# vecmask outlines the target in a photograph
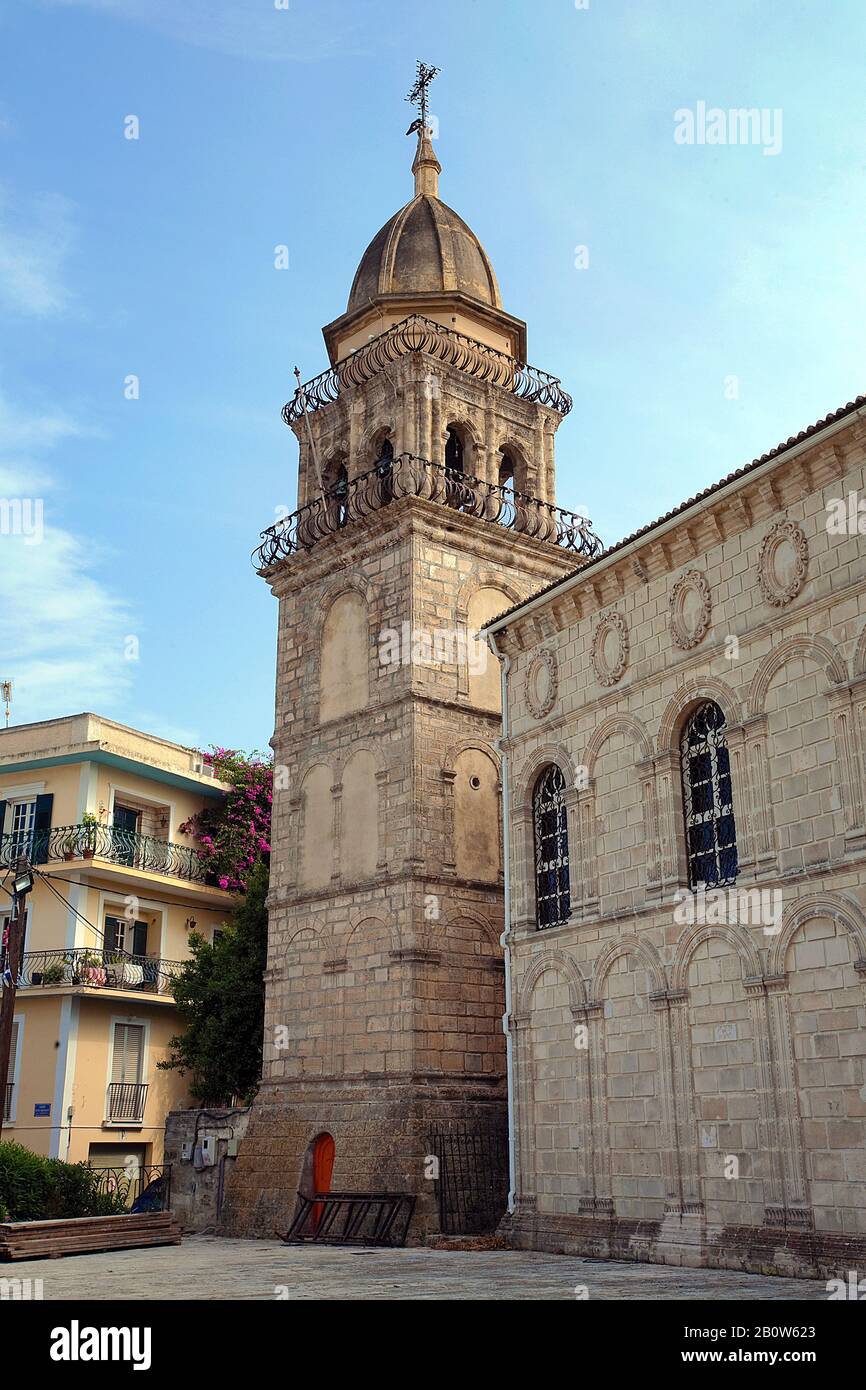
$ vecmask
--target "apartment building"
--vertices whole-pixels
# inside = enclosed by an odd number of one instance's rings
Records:
[[[178,829],[196,812],[223,798],[228,787],[215,779],[197,751],[87,713],[0,730],[0,867],[6,879],[22,853],[33,863],[36,881],[28,897],[22,968],[19,975],[9,1068],[4,1093],[3,1136],[49,1156],[107,1167],[134,1158],[141,1166],[162,1162],[165,1114],[187,1102],[186,1081],[176,1072],[157,1069],[180,1022],[173,998],[173,975],[189,953],[189,934],[195,930],[212,940],[236,899],[207,879],[192,838]],[[8,880],[0,899],[0,927],[12,908]]]

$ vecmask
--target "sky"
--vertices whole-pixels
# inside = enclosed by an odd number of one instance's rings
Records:
[[[412,195],[409,91],[417,58],[442,68],[431,93],[442,196],[478,233],[496,269],[505,308],[528,322],[529,362],[561,378],[575,405],[557,435],[558,504],[587,514],[609,545],[866,390],[866,116],[862,100],[866,5],[849,0],[398,0],[4,0],[0,9],[0,678],[14,680],[13,723],[90,710],[183,743],[265,749],[273,727],[276,602],[249,560],[260,531],[295,503],[296,441],[279,417],[297,364],[307,380],[328,365],[320,328],[344,310],[355,267],[374,232]],[[743,107],[763,113],[748,141],[725,114]]]

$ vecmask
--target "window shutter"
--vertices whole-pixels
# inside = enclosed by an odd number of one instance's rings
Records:
[[[1,799],[0,802],[0,836],[2,836],[4,832],[7,803],[5,799]]]
[[[105,920],[104,949],[107,952],[112,952],[118,950],[118,932],[119,922],[117,918],[108,915]]]
[[[115,1030],[111,1082],[117,1084],[128,1083],[135,1084],[140,1082],[143,1050],[143,1025],[115,1024]]]
[[[37,863],[48,862],[49,834],[51,828],[53,804],[53,794],[44,794],[36,796],[33,839],[32,862]]]
[[[135,921],[133,928],[132,954],[136,956],[142,956],[146,955],[147,949],[147,936],[148,924],[144,921]]]
[[[7,1082],[10,1083],[14,1082],[15,1063],[17,1052],[17,1045],[19,1024],[18,1021],[13,1021],[7,1074]]]

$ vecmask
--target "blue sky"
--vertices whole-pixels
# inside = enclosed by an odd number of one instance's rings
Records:
[[[558,502],[587,513],[609,544],[866,389],[866,132],[862,101],[866,9],[860,0],[658,0],[592,0],[581,10],[570,0],[290,0],[288,11],[267,0],[4,0],[0,32],[0,498],[44,498],[43,540],[0,534],[0,676],[15,680],[15,722],[89,709],[185,742],[265,748],[272,729],[276,604],[248,561],[259,531],[295,499],[296,444],[279,416],[297,362],[306,380],[327,365],[319,328],[343,310],[355,267],[371,235],[411,194],[408,90],[418,57],[443,68],[432,92],[443,198],[464,216],[490,251],[506,307],[529,322],[529,361],[562,378],[576,405],[558,434]],[[782,147],[675,143],[675,112],[698,106],[782,111]],[[289,270],[273,268],[277,244],[289,246]],[[140,139],[124,139],[126,116],[139,117]],[[140,399],[125,399],[124,380],[139,377]],[[575,268],[575,246],[588,247],[588,268]]]

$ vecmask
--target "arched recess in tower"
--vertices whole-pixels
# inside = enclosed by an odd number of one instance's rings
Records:
[[[300,886],[304,889],[315,889],[325,887],[330,882],[332,866],[330,853],[323,852],[323,846],[330,847],[333,841],[333,800],[331,791],[332,775],[329,766],[319,763],[307,771],[301,787],[302,809],[302,838],[299,868]]]
[[[369,699],[369,667],[370,651],[368,607],[364,596],[353,590],[339,595],[331,605],[322,628],[320,663],[320,721],[324,722],[367,707]]]
[[[372,754],[364,748],[354,753],[345,766],[342,778],[342,805],[340,851],[341,876],[348,882],[369,879],[375,875],[377,862],[379,838],[378,789],[376,781],[376,766]]]
[[[497,882],[501,866],[501,840],[499,824],[499,775],[495,760],[480,748],[466,748],[459,753],[454,764],[454,852],[456,873],[460,878],[493,883]]]
[[[511,606],[511,601],[503,591],[490,587],[478,589],[472,596],[468,605],[467,627],[468,683],[469,701],[475,707],[497,713],[501,711],[501,688],[499,663],[485,642],[476,636],[484,623],[504,612]]]

